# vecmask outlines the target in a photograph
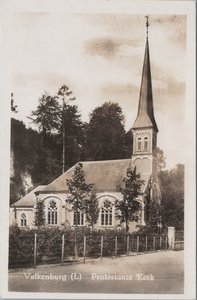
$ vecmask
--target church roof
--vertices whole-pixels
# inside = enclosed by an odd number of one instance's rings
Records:
[[[90,161],[80,162],[82,163],[86,181],[88,184],[93,183],[96,191],[116,191],[116,186],[121,183],[123,177],[126,173],[127,168],[131,165],[131,159],[124,159],[120,160],[116,160],[96,161]],[[46,185],[42,191],[43,192],[47,191],[48,192],[55,192],[64,191],[68,192],[68,187],[66,183],[66,180],[71,178],[75,167],[75,165],[72,167],[59,177],[48,185]]]
[[[131,159],[124,159],[120,160],[116,160],[96,161],[89,161],[81,162],[83,166],[86,181],[88,184],[92,183],[96,192],[117,192],[117,186],[121,186],[123,178],[126,174],[127,169],[131,166]],[[23,197],[18,201],[11,206],[14,207],[33,207],[36,202],[36,195],[39,193],[45,193],[43,194],[52,193],[68,193],[68,187],[65,179],[69,179],[72,177],[74,169],[76,165],[73,166],[63,174],[53,181],[47,185],[43,186],[38,186],[29,193]],[[141,179],[145,181],[144,185],[142,187],[142,193],[144,193],[148,183],[151,174],[141,174]]]
[[[121,186],[123,178],[126,174],[127,169],[131,166],[131,159],[123,159],[121,160],[117,160],[95,161],[81,162],[83,166],[86,181],[88,184],[92,183],[96,192],[117,192],[117,186]],[[50,192],[68,192],[68,187],[65,179],[70,179],[73,173],[75,166],[74,166],[71,168],[55,180],[48,185],[45,186],[41,191],[41,193]],[[145,175],[141,174],[141,179],[145,180],[145,184],[143,188],[144,189],[151,175]]]
[[[10,206],[13,207],[32,207],[34,206],[36,201],[36,197],[35,192],[39,190],[40,192],[43,189],[44,185],[39,185],[27,194],[24,196],[19,200]]]
[[[144,61],[142,75],[140,94],[138,109],[138,114],[132,128],[140,128],[153,127],[158,133],[158,130],[154,115],[153,102],[152,88],[151,73],[150,61],[149,50],[149,46],[148,39],[147,37],[146,43]]]

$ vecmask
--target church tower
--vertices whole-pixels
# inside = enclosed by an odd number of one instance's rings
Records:
[[[146,27],[147,28],[146,35],[146,40],[144,60],[142,74],[140,93],[139,99],[138,112],[137,117],[132,127],[133,141],[132,162],[133,166],[136,166],[137,172],[146,175],[151,175],[152,177],[156,177],[157,168],[155,158],[155,153],[157,142],[157,138],[158,128],[155,120],[153,102],[152,87],[151,72],[149,51],[148,28],[149,26],[148,17],[147,18]]]

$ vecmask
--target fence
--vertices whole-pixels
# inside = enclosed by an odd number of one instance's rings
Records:
[[[175,233],[175,237],[174,248],[174,250],[178,251],[176,250],[183,250],[184,248],[184,231],[177,231],[176,229]]]
[[[12,237],[10,240],[9,259],[9,267],[36,266],[37,264],[44,263],[60,263],[62,264],[69,261],[76,261],[77,259],[81,260],[85,263],[87,258],[99,258],[102,260],[103,257],[117,257],[121,255],[136,255],[143,253],[168,249],[168,241],[167,236],[151,235],[131,235],[121,234],[114,236],[97,234],[95,235],[83,235],[72,237],[67,234],[54,234],[48,237],[45,233],[31,232],[25,236],[22,234],[16,239]]]

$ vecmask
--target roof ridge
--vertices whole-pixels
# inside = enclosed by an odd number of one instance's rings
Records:
[[[131,160],[131,158],[127,158],[129,159],[117,159],[107,160],[103,160],[89,161],[82,161],[78,162],[83,164],[84,162],[85,164],[88,163],[100,163],[104,162],[102,163],[112,162],[127,161]]]

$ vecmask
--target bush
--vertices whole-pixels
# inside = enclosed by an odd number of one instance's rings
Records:
[[[9,232],[9,267],[15,267],[32,264],[31,263],[32,260],[33,262],[34,240],[34,231],[32,230],[22,230],[16,226],[11,226]]]

